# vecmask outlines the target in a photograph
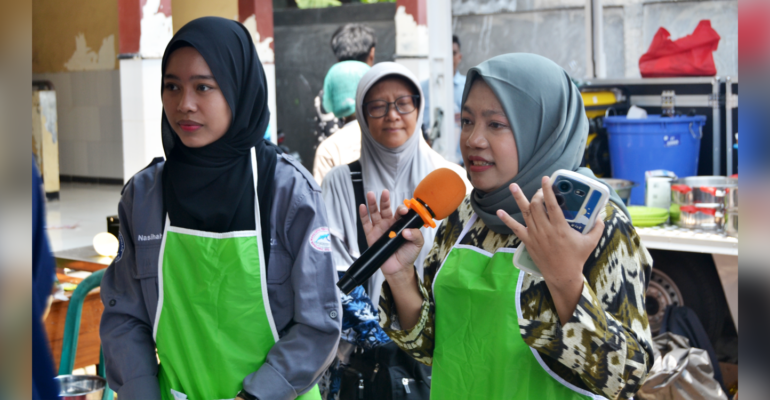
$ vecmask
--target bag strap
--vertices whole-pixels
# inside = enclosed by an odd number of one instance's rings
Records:
[[[363,226],[361,220],[358,216],[358,209],[361,204],[367,205],[366,204],[363,182],[361,164],[359,160],[357,160],[347,165],[349,166],[350,172],[355,197],[356,211],[355,213],[356,217],[357,233],[359,252],[361,254],[368,249],[368,246]]]

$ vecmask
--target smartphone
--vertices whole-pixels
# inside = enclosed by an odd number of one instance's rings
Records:
[[[558,170],[550,177],[550,182],[559,205],[566,220],[572,228],[583,234],[590,232],[599,216],[604,215],[603,211],[610,196],[608,187],[601,182],[569,170]],[[516,250],[513,261],[514,266],[522,270],[529,272],[538,276],[543,276],[528,253],[523,242]]]

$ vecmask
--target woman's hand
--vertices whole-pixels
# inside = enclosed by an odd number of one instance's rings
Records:
[[[551,186],[549,177],[543,177],[542,188],[533,196],[531,204],[526,198],[517,184],[511,184],[509,188],[523,215],[526,227],[519,223],[502,210],[498,210],[497,215],[521,240],[535,263],[542,273],[553,299],[563,325],[571,318],[581,294],[583,285],[583,266],[598,243],[604,230],[604,222],[598,218],[590,233],[584,235],[570,227],[564,216]]]
[[[381,196],[379,209],[374,192],[368,192],[366,195],[368,206],[359,205],[359,213],[367,240],[370,246],[389,230],[393,223],[409,211],[405,206],[400,205],[394,215],[391,209],[389,192],[384,190]],[[399,275],[403,273],[414,274],[414,264],[424,243],[424,239],[419,229],[408,229],[403,231],[403,237],[408,241],[402,246],[382,265],[381,269],[385,277]]]
[[[401,233],[407,241],[380,267],[390,287],[402,329],[410,330],[418,323],[423,299],[418,287],[419,281],[415,271],[414,264],[425,242],[420,229],[406,229]],[[391,210],[389,192],[385,189],[382,193],[379,210],[374,192],[367,192],[367,198],[368,208],[363,204],[359,206],[359,213],[367,239],[368,244],[371,245],[387,232],[396,220],[407,213],[408,209],[401,204],[397,209],[395,216]]]

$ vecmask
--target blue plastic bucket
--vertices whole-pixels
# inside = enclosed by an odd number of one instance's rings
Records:
[[[608,134],[612,174],[614,178],[629,180],[640,184],[631,192],[630,205],[643,205],[645,196],[644,190],[645,172],[649,170],[662,169],[674,172],[679,177],[697,176],[698,159],[703,127],[706,121],[706,116],[685,117],[687,116],[663,117],[659,115],[651,115],[644,119],[628,119],[624,116],[610,116],[603,119]]]

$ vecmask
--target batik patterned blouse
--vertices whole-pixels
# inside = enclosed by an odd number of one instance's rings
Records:
[[[566,325],[561,324],[549,291],[543,278],[526,273],[522,286],[521,304],[523,317],[519,322],[522,337],[528,345],[538,351],[547,365],[562,378],[576,386],[611,399],[629,399],[639,389],[653,363],[653,350],[650,330],[645,307],[645,294],[652,268],[652,259],[626,215],[611,202],[603,212],[605,229],[598,245],[583,267],[584,283],[581,297],[574,313]],[[431,287],[436,272],[456,242],[463,228],[474,213],[467,196],[460,207],[441,224],[431,251],[425,261],[424,279],[420,287],[424,300],[419,321],[410,331],[401,330],[389,285],[384,283],[380,301],[380,324],[389,336],[403,349],[424,364],[431,365],[435,342],[435,306]],[[472,245],[492,253],[498,248],[519,246],[520,240],[514,235],[498,234],[489,230],[481,219],[477,219],[460,244]]]

